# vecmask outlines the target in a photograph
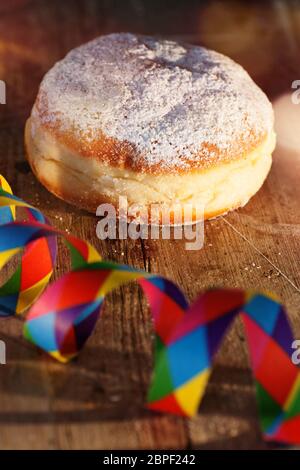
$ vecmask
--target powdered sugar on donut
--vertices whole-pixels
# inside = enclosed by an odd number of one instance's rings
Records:
[[[163,170],[174,167],[188,168],[198,161],[210,159],[215,148],[216,156],[220,153],[232,156],[240,142],[251,143],[270,132],[273,126],[273,113],[271,105],[264,93],[258,88],[243,68],[219,53],[200,47],[147,37],[122,33],[100,37],[72,51],[46,74],[40,88],[39,107],[34,107],[33,112],[44,124],[59,125],[61,131],[74,130],[78,135],[94,141],[101,133],[132,145],[136,160],[141,159],[147,167],[160,165]],[[43,99],[47,104],[47,113],[43,108]]]

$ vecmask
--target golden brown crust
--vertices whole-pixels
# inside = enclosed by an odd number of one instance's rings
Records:
[[[49,133],[63,145],[82,157],[98,160],[102,163],[121,169],[129,169],[138,172],[153,174],[184,174],[189,173],[194,170],[200,170],[214,167],[220,164],[240,159],[246,156],[252,151],[261,146],[268,136],[267,133],[256,134],[254,129],[249,133],[247,141],[241,139],[232,143],[230,153],[214,145],[208,143],[204,143],[192,160],[182,155],[180,158],[181,164],[176,163],[179,159],[176,159],[171,167],[165,167],[159,164],[149,164],[149,160],[141,155],[132,143],[118,140],[108,136],[103,132],[99,130],[98,139],[91,140],[88,135],[80,134],[80,139],[78,132],[69,130],[65,132],[59,118],[51,122],[46,117],[52,113],[47,106],[47,101],[45,95],[42,100],[44,105],[40,106],[41,96],[38,95],[35,105],[35,107],[42,119],[40,120],[36,115],[31,117],[40,128]],[[185,161],[185,166],[181,163]]]
[[[75,194],[71,190],[67,190],[61,186],[51,184],[48,179],[44,177],[38,172],[33,160],[31,157],[32,153],[31,148],[31,144],[28,138],[28,132],[25,131],[25,140],[24,138],[26,156],[33,172],[42,185],[46,188],[53,194],[62,200],[79,208],[95,214],[99,205],[104,204],[110,204],[116,208],[116,212],[118,217],[118,209],[116,200],[91,192],[87,194],[83,193],[79,197],[79,193]],[[219,213],[212,214],[205,214],[205,219],[212,218],[221,214]],[[192,216],[193,223],[197,221],[196,213],[193,209]],[[170,222],[171,224],[175,221],[172,213],[170,215]],[[161,214],[159,214],[159,224],[163,223],[162,222]],[[227,213],[229,209],[221,212],[222,214]],[[150,216],[150,204],[148,210],[149,218]]]
[[[42,185],[58,198],[66,202],[79,208],[95,214],[99,205],[104,204],[110,204],[116,208],[116,213],[118,217],[118,208],[115,200],[111,199],[106,196],[96,195],[92,193],[88,195],[84,195],[79,198],[72,191],[68,191],[59,187],[49,183],[49,181],[38,173],[33,162],[30,157],[30,153],[25,139],[25,145],[26,155],[33,172]],[[225,214],[235,209],[235,207],[228,207],[212,212],[204,212],[204,220],[208,220]],[[195,209],[192,209],[192,221],[196,222],[198,221]],[[170,220],[171,226],[174,222],[174,215],[170,212]],[[160,212],[158,224],[162,224],[162,216]],[[151,209],[149,204],[148,211],[148,215],[150,220]]]
[[[73,177],[69,174],[65,174],[65,179],[64,177],[58,181],[54,182],[49,176],[47,172],[43,172],[36,167],[35,161],[42,162],[46,156],[41,154],[35,144],[34,140],[31,135],[30,119],[26,123],[25,138],[25,145],[26,155],[33,172],[42,184],[52,193],[61,199],[82,209],[95,213],[99,205],[104,204],[110,204],[115,207],[118,216],[118,194],[115,194],[115,197],[109,197],[107,194],[101,193],[101,186],[98,191],[80,186],[81,183],[78,180],[78,185],[70,184],[66,184],[66,180]],[[246,201],[242,203],[237,200],[229,205],[223,205],[214,210],[204,207],[204,220],[208,220],[227,213],[243,205]],[[199,220],[199,212],[193,208],[192,213],[192,222]],[[150,221],[151,209],[152,202],[144,205],[148,211],[148,216]],[[174,218],[172,213],[170,213],[170,220],[171,226],[174,222]],[[162,224],[162,214],[160,212],[158,224]],[[263,176],[260,185],[256,189],[258,189],[267,173],[267,171]],[[271,151],[272,147],[268,149]],[[251,193],[248,198],[252,195]]]

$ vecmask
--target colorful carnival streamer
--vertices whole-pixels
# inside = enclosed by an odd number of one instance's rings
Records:
[[[33,304],[27,315],[24,328],[26,338],[61,362],[67,362],[79,353],[95,327],[105,295],[122,284],[136,280],[142,287],[148,299],[152,313],[155,333],[155,362],[152,380],[148,394],[148,407],[154,410],[172,413],[184,416],[193,416],[197,411],[211,373],[213,359],[228,328],[237,315],[241,315],[246,331],[257,396],[259,416],[264,439],[289,443],[300,443],[300,368],[291,361],[293,337],[286,313],[279,301],[270,294],[236,289],[214,289],[206,291],[190,306],[179,288],[167,279],[135,269],[131,267],[101,260],[101,256],[91,244],[52,227],[41,212],[13,195],[7,182],[1,176],[0,203],[0,269],[16,254],[24,251],[20,265],[12,276],[0,289],[0,316],[7,316],[21,313]],[[41,295],[53,271],[56,255],[56,239],[60,234],[65,240],[71,254],[72,270],[51,284]],[[15,220],[15,206],[26,210],[29,220],[21,222]]]

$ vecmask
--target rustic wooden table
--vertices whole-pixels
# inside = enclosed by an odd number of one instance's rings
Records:
[[[265,3],[173,1],[75,1],[11,0],[0,3],[0,78],[7,83],[7,105],[0,105],[0,171],[11,183],[15,193],[44,211],[54,224],[92,242],[105,257],[168,276],[182,287],[189,299],[193,299],[202,289],[217,285],[267,289],[278,294],[287,307],[296,332],[300,338],[299,296],[300,278],[300,214],[299,207],[300,150],[297,154],[297,126],[293,132],[290,126],[298,124],[294,113],[300,113],[290,101],[291,81],[300,78],[299,51],[300,29],[300,8],[297,3],[276,1]],[[183,241],[99,241],[96,237],[96,218],[60,201],[46,191],[34,177],[25,161],[23,146],[23,129],[43,74],[70,49],[100,34],[125,30],[178,38],[210,47],[227,54],[242,64],[276,104],[276,110],[283,129],[278,129],[279,141],[271,174],[261,190],[246,207],[205,225],[205,247],[199,251],[185,251]],[[243,329],[237,320],[218,355],[215,368],[198,416],[191,420],[151,413],[143,408],[152,362],[151,322],[146,303],[136,285],[122,288],[110,295],[95,333],[77,360],[68,366],[61,365],[48,358],[22,338],[22,320],[6,319],[0,321],[0,337],[7,343],[7,364],[0,367],[0,449],[7,449],[188,448],[220,448],[224,449],[267,448],[260,436],[255,399]],[[57,275],[69,267],[66,250],[61,246]],[[294,148],[289,148],[290,136],[295,137]]]

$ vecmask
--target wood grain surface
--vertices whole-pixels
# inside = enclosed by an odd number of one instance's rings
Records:
[[[70,49],[100,34],[118,31],[131,31],[182,39],[207,46],[229,55],[242,64],[273,101],[286,93],[289,101],[292,80],[300,79],[299,51],[300,29],[300,8],[297,2],[253,2],[139,1],[4,0],[0,4],[0,78],[7,83],[7,105],[0,105],[0,171],[12,185],[15,193],[42,210],[55,225],[93,243],[106,258],[165,275],[179,284],[189,299],[193,299],[201,290],[211,286],[258,288],[274,291],[287,306],[296,334],[300,337],[299,289],[300,285],[300,210],[300,151],[288,149],[282,137],[275,153],[272,171],[264,186],[245,208],[205,224],[205,247],[198,251],[185,251],[184,241],[99,241],[96,236],[96,217],[64,203],[47,192],[34,177],[25,160],[23,145],[23,130],[43,74]],[[23,339],[21,319],[3,319],[0,323],[0,337],[7,343],[7,364],[0,367],[0,449],[142,449],[169,448],[228,449],[267,448],[260,437],[254,391],[243,330],[239,320],[235,323],[217,357],[215,368],[197,418],[190,420],[147,412],[143,407],[152,367],[152,327],[147,305],[138,287],[133,284],[116,291],[108,298],[94,334],[78,359],[68,366],[60,365],[47,357]],[[67,270],[69,263],[66,250],[61,245],[56,276]]]

